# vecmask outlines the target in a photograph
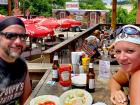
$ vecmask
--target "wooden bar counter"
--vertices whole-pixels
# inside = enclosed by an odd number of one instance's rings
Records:
[[[48,69],[45,73],[44,75],[39,82],[32,92],[31,94],[24,105],[30,105],[31,98],[32,100],[35,97],[42,95],[53,95],[60,96],[64,91],[60,85],[59,83],[55,83],[54,85],[50,85],[49,86],[48,81],[51,80],[52,76],[51,69]],[[95,86],[95,92],[90,94],[93,96],[93,101],[94,101],[93,103],[99,102],[103,102],[107,104],[107,105],[111,105],[110,98],[110,93],[108,89],[108,80],[102,80],[98,78],[98,67],[99,69],[98,65],[96,65],[94,66],[96,75]],[[111,70],[112,74],[116,69],[117,71],[117,67],[119,67],[115,65],[111,65]],[[72,88],[76,88],[78,87],[73,87],[72,85]]]

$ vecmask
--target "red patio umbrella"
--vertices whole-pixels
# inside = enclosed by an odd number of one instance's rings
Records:
[[[60,24],[60,28],[70,28],[71,27],[71,23],[67,22],[66,22],[63,20],[58,20],[56,21]]]
[[[38,23],[43,19],[45,19],[45,17],[35,17],[37,18],[33,18],[32,20],[34,23]]]
[[[57,22],[57,21],[49,19],[45,19],[47,18],[43,19],[38,23],[38,24],[42,26],[44,26],[48,28],[55,29],[53,28],[57,28],[61,25],[58,23]]]
[[[64,29],[68,28],[68,29],[73,25],[71,23],[67,22],[62,19],[60,19],[56,21],[60,24],[60,28]],[[68,30],[67,32],[67,39],[68,37]]]
[[[54,33],[55,32],[51,29],[49,29],[45,27],[36,25],[37,24],[25,24],[26,30],[27,30],[27,34],[31,37],[44,37],[49,35],[53,35]]]
[[[46,37],[47,35],[47,37],[51,35],[54,35],[54,31],[51,29],[49,29],[45,27],[36,25],[37,24],[25,24],[27,34],[29,35],[30,47],[32,50],[32,44],[34,37],[36,39],[40,39],[38,40],[37,41],[41,40],[39,41],[41,41],[41,50],[43,48],[42,44],[43,46],[43,37]],[[31,49],[30,51],[30,56],[31,54]]]
[[[6,16],[0,14],[0,20],[6,17]]]
[[[34,24],[35,23],[32,19],[28,19],[21,17],[17,17],[20,18],[24,23],[25,24]]]
[[[70,23],[72,27],[73,26],[80,26],[81,24],[81,22],[79,21],[74,20],[74,19],[63,18],[61,19],[60,20],[66,23]]]

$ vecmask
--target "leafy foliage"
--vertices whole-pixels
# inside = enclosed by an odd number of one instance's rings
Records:
[[[117,20],[116,18],[117,23],[126,23],[127,17],[128,17],[128,13],[126,9],[121,8],[121,7],[120,5],[117,9]]]
[[[83,9],[99,9],[103,10],[106,9],[105,5],[106,4],[101,1],[103,0],[86,0],[82,2],[80,2],[80,8]]]
[[[136,12],[137,12],[136,8],[133,8],[129,14],[128,15],[129,19],[128,17],[126,23],[132,24],[136,23]]]
[[[22,5],[22,7],[20,8],[25,8],[25,10],[29,8],[31,16],[32,15],[45,15],[46,17],[46,13],[49,17],[51,14],[51,10],[52,8],[48,0],[24,0],[26,1],[21,0],[20,1]],[[24,7],[23,6],[24,4]]]
[[[6,6],[0,6],[0,14],[5,15],[9,14],[7,12],[7,10]]]
[[[20,9],[24,11],[25,12],[28,8],[30,11],[30,13],[31,15],[44,16],[48,17],[52,15],[52,8],[57,9],[65,9],[65,3],[66,1],[69,2],[73,0],[19,0],[20,4]],[[137,4],[137,0],[130,0],[126,0],[125,3],[129,2],[131,1],[131,5],[132,3],[133,7],[132,11],[128,13],[129,12],[125,9],[121,8],[121,6],[117,7],[117,20],[116,18],[117,23],[124,23],[128,24],[126,23],[132,24],[130,23],[134,24],[136,21],[136,16]],[[79,3],[80,9],[99,9],[104,10],[108,8],[105,7],[105,3],[102,2],[102,0],[78,0],[80,1]],[[8,14],[7,11],[7,6],[0,6],[0,14],[6,15]],[[110,12],[107,17],[108,17],[108,23],[111,23],[111,19],[112,11],[110,8]],[[13,7],[14,2],[13,4],[12,2],[12,10],[14,6]],[[120,4],[123,4],[124,2],[122,3],[121,1]]]
[[[131,2],[131,4],[133,8],[129,13],[126,9],[123,9],[121,5],[119,5],[121,6],[117,5],[117,11],[116,18],[117,16],[116,21],[117,24],[121,23],[126,24],[135,24],[136,22],[136,17],[137,5],[137,1],[133,0],[136,2]],[[108,19],[109,23],[111,23],[112,9],[110,9],[110,12],[108,17],[110,18]]]

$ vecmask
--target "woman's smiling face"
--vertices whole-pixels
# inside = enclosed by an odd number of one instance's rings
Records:
[[[133,73],[139,69],[140,69],[140,45],[125,41],[120,41],[115,44],[115,48],[116,58],[118,62],[122,68],[124,70],[129,73]]]

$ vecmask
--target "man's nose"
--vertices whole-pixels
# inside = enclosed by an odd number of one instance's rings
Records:
[[[17,37],[14,41],[14,42],[16,45],[20,45],[23,46],[23,42],[20,37]],[[24,41],[24,43],[25,43],[25,42]]]

